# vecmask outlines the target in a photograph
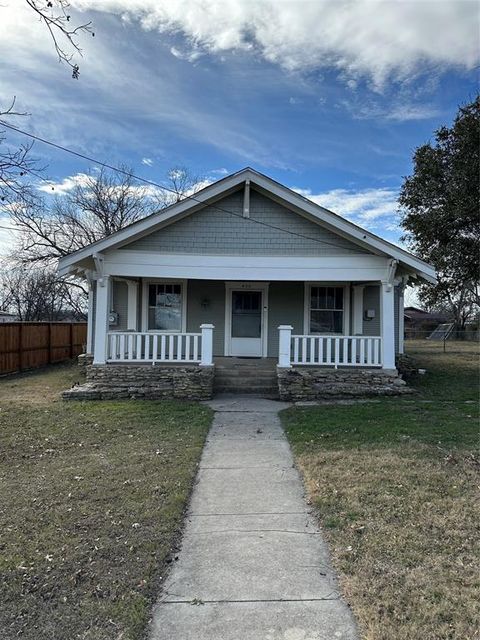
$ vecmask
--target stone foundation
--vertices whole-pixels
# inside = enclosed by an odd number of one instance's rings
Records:
[[[63,399],[94,400],[117,399],[154,399],[175,398],[193,400],[204,400],[211,399],[213,391],[214,367],[202,367],[195,365],[118,365],[90,365],[86,367],[86,384],[74,387],[62,393]]]
[[[395,395],[410,393],[411,389],[407,388],[404,381],[399,377],[397,371],[389,371],[378,369],[329,369],[306,366],[298,366],[290,368],[277,367],[277,371],[280,399],[286,401],[316,400],[335,397],[339,398]]]
[[[89,365],[93,364],[93,354],[89,354],[83,353],[79,355],[78,354],[77,361],[78,365],[82,370],[86,371],[86,367]]]

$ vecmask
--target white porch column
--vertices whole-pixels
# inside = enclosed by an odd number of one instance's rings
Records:
[[[213,363],[213,334],[214,324],[202,324],[200,326],[202,335],[201,340],[201,357],[200,366],[211,366]]]
[[[94,359],[93,364],[105,364],[106,360],[106,342],[109,325],[110,289],[110,280],[109,276],[105,276],[97,281],[96,309],[95,312],[95,329],[94,352]]]
[[[138,313],[138,282],[129,280],[127,283],[128,290],[127,301],[127,330],[132,331],[137,331]]]
[[[86,354],[93,354],[93,326],[94,304],[94,286],[96,286],[95,281],[89,279],[88,288],[88,300],[87,323]]]
[[[383,369],[395,369],[395,337],[394,314],[394,289],[393,284],[382,282],[381,287],[381,331],[383,351]]]
[[[280,367],[291,368],[291,335],[293,328],[291,325],[281,325],[278,327],[279,333],[279,355],[278,366]]]
[[[399,354],[404,354],[404,293],[405,285],[401,284],[399,287],[398,310],[398,348]]]
[[[363,335],[363,299],[364,285],[354,285],[353,288],[353,326],[352,335]]]

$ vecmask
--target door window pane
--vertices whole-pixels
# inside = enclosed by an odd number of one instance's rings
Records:
[[[182,294],[181,285],[177,284],[150,284],[148,295],[149,302],[148,315],[148,330],[171,331],[181,331],[182,317]]]
[[[261,292],[232,291],[232,337],[247,338],[261,338]]]

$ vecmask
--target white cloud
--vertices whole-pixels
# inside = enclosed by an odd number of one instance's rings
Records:
[[[154,163],[154,161],[150,158],[143,157],[141,163],[148,166],[152,166]]]
[[[137,21],[145,31],[158,31],[161,35],[183,33],[188,51],[173,46],[172,55],[195,60],[201,52],[222,56],[225,52],[252,52],[291,71],[308,70],[335,66],[350,86],[358,77],[368,77],[378,86],[391,76],[402,79],[409,77],[424,66],[473,68],[479,59],[478,36],[479,19],[477,2],[473,0],[425,0],[416,2],[400,0],[325,0],[314,2],[259,0],[255,2],[240,2],[236,0],[211,0],[207,3],[190,0],[102,0],[71,0],[72,7],[83,10],[90,9],[124,15],[130,21]]]
[[[373,231],[389,231],[399,235],[398,216],[397,212],[398,206],[398,189],[384,188],[356,190],[336,189],[316,194],[307,189],[292,188],[293,190],[316,203],[340,215],[361,226]]]
[[[426,104],[413,104],[409,102],[402,102],[391,107],[385,107],[381,106],[376,102],[365,104],[359,104],[355,101],[343,100],[339,101],[339,105],[345,108],[355,120],[376,120],[380,119],[400,122],[407,121],[422,120],[434,118],[440,115],[439,109],[433,106]]]
[[[73,189],[77,186],[85,186],[91,179],[90,175],[83,173],[78,173],[74,175],[65,177],[63,180],[57,182],[51,181],[46,182],[37,187],[39,191],[40,191],[54,195],[64,195]]]

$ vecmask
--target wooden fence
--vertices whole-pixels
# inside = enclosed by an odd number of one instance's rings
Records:
[[[82,353],[86,341],[87,323],[51,322],[12,322],[10,323],[0,323],[0,375],[16,372],[43,366],[52,363],[57,363],[71,359]]]

